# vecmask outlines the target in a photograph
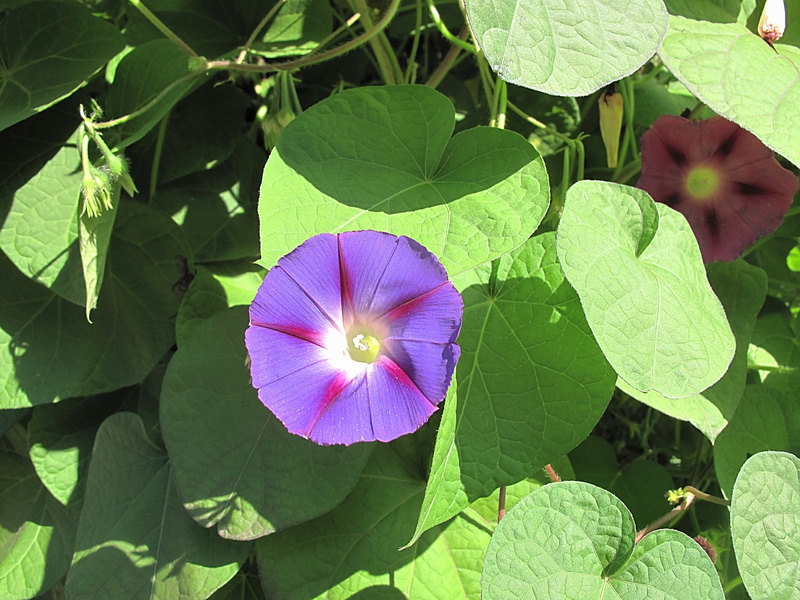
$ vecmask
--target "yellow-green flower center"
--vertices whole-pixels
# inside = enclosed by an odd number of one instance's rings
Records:
[[[715,194],[719,190],[720,184],[720,177],[717,171],[708,167],[696,167],[690,171],[686,179],[685,185],[687,191],[693,198],[703,200]]]
[[[365,331],[356,331],[348,335],[348,351],[351,358],[356,361],[364,363],[373,363],[377,358],[381,347],[381,343],[379,339],[370,333]]]

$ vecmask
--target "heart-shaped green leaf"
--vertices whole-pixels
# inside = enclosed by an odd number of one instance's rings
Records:
[[[518,134],[493,128],[473,128],[451,137],[455,122],[454,107],[446,97],[425,86],[394,86],[349,90],[318,103],[286,126],[265,168],[259,205],[262,265],[270,268],[278,259],[311,236],[324,232],[373,229],[412,237],[437,256],[452,276],[495,258],[522,244],[536,229],[548,206],[549,188],[544,163],[530,144]]]
[[[426,532],[415,546],[402,550],[396,550],[410,537],[423,495],[423,483],[400,458],[396,443],[377,447],[351,495],[332,512],[320,518],[260,539],[256,543],[259,570],[267,597],[286,600],[385,599],[440,600],[444,598],[480,598],[480,566],[491,532],[471,515],[460,516],[445,525]]]
[[[216,314],[199,326],[173,356],[164,378],[161,401],[161,425],[183,502],[192,517],[205,527],[216,526],[221,536],[232,539],[253,539],[313,518],[334,508],[354,487],[373,445],[321,446],[292,434],[263,406],[250,382],[244,338],[248,317],[246,307],[236,307]]]
[[[483,599],[488,600],[510,600],[522,597],[540,600],[561,600],[568,598],[592,600],[612,597],[627,600],[675,598],[676,590],[684,600],[724,600],[724,594],[715,568],[705,551],[693,540],[684,534],[673,530],[660,530],[647,535],[634,546],[635,525],[631,514],[622,502],[609,492],[584,482],[563,482],[542,487],[525,498],[500,522],[489,544],[482,579]]]
[[[188,249],[175,224],[166,216],[140,203],[124,202],[119,210],[111,243],[107,277],[91,324],[86,322],[83,308],[67,301],[25,277],[0,253],[0,261],[0,366],[0,408],[15,408],[49,403],[60,399],[98,394],[140,382],[174,343],[174,316],[178,308],[178,295],[174,288],[181,278],[177,257],[187,257]]]
[[[680,399],[669,398],[655,391],[641,392],[619,379],[618,387],[638,400],[670,416],[690,422],[702,432],[712,443],[733,417],[744,389],[747,372],[747,350],[756,317],[763,304],[766,292],[767,280],[765,272],[739,259],[734,262],[719,262],[708,264],[708,276],[712,287],[722,303],[736,339],[736,353],[729,369],[719,381],[700,394]]]
[[[89,11],[75,3],[43,1],[26,3],[0,18],[0,130],[29,117],[57,102],[78,88],[111,58],[124,48],[124,39],[115,26],[93,16]]]
[[[783,411],[779,397],[782,393],[762,384],[747,386],[733,418],[717,439],[714,448],[714,464],[719,484],[726,496],[730,496],[737,474],[750,455],[767,450],[790,450],[788,425],[792,420],[790,415]],[[788,404],[795,414],[800,411],[793,395]]]
[[[466,10],[472,30],[492,68],[506,81],[555,95],[570,96],[585,96],[635,71],[656,52],[667,28],[667,13],[662,0],[635,0],[623,2],[612,0],[515,0],[504,2],[485,0],[466,0]]]
[[[792,454],[781,452],[761,452],[749,458],[740,471],[733,489],[731,509],[731,531],[738,567],[747,591],[753,600],[795,600],[800,597],[800,482],[800,459]]]
[[[77,526],[77,513],[66,508],[50,495],[38,479],[29,460],[3,449],[0,453],[0,598],[21,600],[34,597],[47,591],[67,572],[74,545]]]
[[[566,277],[578,293],[589,324],[607,359],[626,382],[640,391],[655,390],[668,397],[680,398],[698,393],[718,381],[727,370],[735,351],[735,341],[722,306],[710,287],[695,237],[684,217],[663,204],[657,204],[642,190],[602,181],[580,181],[569,189],[558,233],[558,256]]]
[[[490,265],[482,266],[455,279],[466,303],[459,341],[462,354],[456,370],[456,381],[446,400],[422,511],[414,539],[430,527],[455,515],[476,499],[491,494],[497,487],[518,482],[575,447],[599,420],[612,394],[615,376],[590,333],[574,290],[568,285],[556,259],[554,233],[546,233],[530,239],[526,244]]]
[[[796,85],[800,65],[800,48],[777,44],[774,49],[740,23],[711,23],[671,15],[667,35],[659,51],[659,55],[669,70],[696,96],[719,114],[735,122],[754,134],[768,146],[800,167],[800,138],[795,134],[800,128],[800,86]]]
[[[141,419],[133,413],[119,412],[108,418],[98,430],[88,475],[85,499],[78,528],[75,553],[65,589],[69,598],[101,597],[108,598],[206,598],[230,579],[240,568],[250,549],[250,545],[221,539],[213,531],[205,530],[194,522],[184,510],[174,484],[171,466],[165,453],[148,439]]]

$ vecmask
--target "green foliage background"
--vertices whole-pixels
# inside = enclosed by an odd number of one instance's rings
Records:
[[[704,265],[687,220],[634,186],[641,164],[638,138],[661,114],[723,115],[754,134],[796,175],[800,161],[800,4],[788,1],[785,37],[772,48],[755,34],[763,0],[393,0],[387,1],[269,0],[10,0],[0,10],[0,599],[450,599],[668,598],[677,591],[688,600],[800,598],[800,378],[800,260],[800,223],[793,205],[781,226],[733,262]],[[250,383],[243,337],[249,305],[268,268],[311,235],[371,228],[415,238],[439,257],[465,301],[460,360],[442,409],[420,431],[387,444],[322,447],[290,434],[259,401]],[[609,167],[599,129],[598,96],[611,85],[623,96],[624,114],[618,167]],[[664,497],[675,490],[677,509]]]

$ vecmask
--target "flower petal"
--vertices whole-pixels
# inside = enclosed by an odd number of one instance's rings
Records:
[[[381,279],[380,285],[375,294],[370,309],[373,314],[380,315],[394,308],[398,307],[435,289],[445,285],[449,287],[454,295],[458,297],[458,301],[452,303],[451,310],[458,314],[458,321],[464,304],[449,282],[448,274],[436,257],[423,246],[414,240],[400,235],[396,250]]]
[[[250,324],[286,332],[290,334],[323,345],[325,333],[333,329],[341,330],[341,323],[334,321],[279,265],[270,270],[258,291],[250,309]]]
[[[363,377],[356,377],[325,410],[309,434],[310,439],[321,444],[331,444],[342,443],[348,445],[356,442],[373,441],[390,441],[398,437],[415,431],[427,421],[436,408],[414,384],[397,364],[386,357],[382,357],[367,368]]]
[[[337,236],[330,234],[320,234],[309,239],[294,250],[280,259],[277,263],[334,323],[341,324],[342,320],[342,312]]]
[[[312,435],[320,419],[338,399],[343,391],[355,381],[363,379],[363,375],[354,376],[334,367],[329,361],[319,361],[275,379],[258,389],[258,396],[262,403],[273,412],[291,433],[314,439]],[[348,443],[340,439],[326,443]],[[344,424],[349,429],[350,425]]]
[[[390,234],[373,231],[356,231],[339,234],[339,244],[338,253],[342,284],[342,302],[344,309],[346,322],[355,316],[366,317],[369,313],[371,304],[389,263],[397,248],[399,238]]]
[[[442,286],[397,306],[387,312],[381,317],[381,321],[386,324],[388,331],[387,341],[395,339],[424,341],[441,344],[454,342],[460,330],[463,300],[451,283],[447,282]]]
[[[455,367],[460,355],[460,347],[456,344],[440,344],[425,342],[402,340],[394,340],[386,344],[388,357],[397,364],[431,403],[438,404],[445,396],[451,381]]]
[[[301,338],[279,331],[258,326],[250,326],[245,333],[245,342],[251,361],[251,379],[254,387],[260,388],[286,376],[316,363],[330,360],[330,352],[319,345]],[[269,356],[269,360],[261,359]]]

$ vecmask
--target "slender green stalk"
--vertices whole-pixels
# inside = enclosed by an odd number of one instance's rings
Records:
[[[176,34],[170,29],[153,13],[139,0],[129,0],[129,2],[143,14],[148,21],[152,24],[164,35],[190,56],[197,58],[198,54]]]
[[[375,56],[381,76],[384,82],[389,85],[394,85],[402,82],[403,75],[396,56],[392,50],[384,33],[381,30],[377,35],[371,38],[369,42]],[[365,29],[370,30],[375,26],[371,16],[371,9],[365,0],[354,0],[356,10],[361,16]]]
[[[411,49],[410,49],[407,68],[403,79],[405,83],[414,83],[416,79],[417,66],[416,63],[416,57],[418,52],[422,29],[422,0],[416,0],[415,5],[415,23]]]
[[[236,59],[235,63],[242,63],[246,57],[255,40],[259,33],[286,2],[286,0],[278,0],[274,6],[269,10],[249,36]]]
[[[474,45],[467,42],[452,34],[442,20],[436,7],[433,0],[426,0],[429,12],[433,22],[441,34],[449,41],[453,44],[459,46],[464,50],[473,54],[477,54],[478,48]]]
[[[294,60],[277,63],[259,65],[253,64],[238,64],[233,61],[207,61],[206,70],[224,70],[263,73],[279,71],[289,71],[325,61],[342,55],[364,44],[385,29],[398,10],[401,0],[391,0],[389,5],[372,27],[360,35],[341,45],[323,52],[310,54]]]
[[[456,62],[462,50],[460,46],[453,44],[439,65],[429,78],[425,85],[429,87],[436,88]],[[465,24],[459,34],[459,39],[465,39],[468,34],[468,28]]]
[[[159,102],[174,89],[180,85],[200,75],[203,71],[194,71],[178,79],[170,84],[150,101],[143,106],[131,113],[122,117],[104,122],[96,123],[92,126],[97,129],[103,129],[110,128],[128,122],[149,110]]]
[[[505,128],[507,106],[508,105],[507,94],[507,85],[505,81],[499,78],[498,77],[494,90],[493,107],[493,113],[495,116],[490,125],[497,128],[501,129]]]
[[[154,198],[157,187],[158,179],[158,175],[160,168],[160,163],[166,135],[167,126],[169,119],[169,113],[160,122],[152,161],[150,179],[148,201],[152,202]]]

